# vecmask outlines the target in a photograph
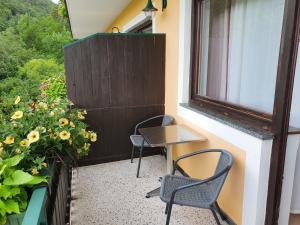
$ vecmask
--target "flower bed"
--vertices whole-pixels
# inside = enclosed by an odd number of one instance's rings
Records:
[[[33,101],[25,102],[19,96],[12,102],[5,102],[0,104],[0,124],[1,128],[0,133],[0,224],[5,224],[7,215],[18,214],[26,210],[28,203],[28,195],[36,186],[47,182],[48,177],[45,173],[50,161],[61,160],[65,160],[72,161],[88,154],[91,142],[95,142],[98,139],[96,133],[87,130],[87,126],[83,121],[86,114],[86,110],[71,109],[72,103],[64,99],[58,99],[42,98]],[[31,199],[35,196],[36,191],[41,192],[41,189],[33,191]]]

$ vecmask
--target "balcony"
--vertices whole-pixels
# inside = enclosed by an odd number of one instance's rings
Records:
[[[136,178],[137,159],[132,163],[128,160],[76,168],[73,171],[72,191],[73,199],[71,202],[71,225],[91,225],[95,224],[116,225],[122,225],[126,224],[135,225],[139,225],[143,224],[152,225],[165,224],[166,219],[165,210],[165,204],[161,201],[159,197],[145,198],[146,192],[159,186],[158,177],[163,176],[166,170],[166,161],[164,156],[156,155],[157,156],[144,157],[141,169],[140,178]],[[210,211],[205,209],[200,209],[175,205],[172,212],[171,224],[182,225],[190,225],[194,224],[205,225],[214,225],[216,223]],[[223,222],[222,225],[226,225],[229,223]]]

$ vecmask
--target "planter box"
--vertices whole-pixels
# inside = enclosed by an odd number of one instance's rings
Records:
[[[39,224],[47,225],[46,209],[45,205],[47,194],[47,187],[45,187],[34,190],[31,197],[26,211],[22,213],[18,214],[14,214],[7,217],[7,221],[5,225],[41,225]]]
[[[25,215],[25,212],[18,214],[14,214],[7,217],[7,221],[5,225],[18,225],[22,224],[23,219]]]
[[[7,221],[5,225],[41,225],[39,224],[47,225],[46,206],[46,200],[48,191],[46,186],[42,186],[34,190],[32,194],[26,211],[19,214],[14,214],[7,217]],[[53,163],[49,168],[47,172],[47,173],[49,177],[49,185],[51,185],[51,183],[53,176],[55,168],[55,163]]]

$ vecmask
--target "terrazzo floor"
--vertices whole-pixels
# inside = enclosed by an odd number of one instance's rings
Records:
[[[158,177],[163,176],[166,170],[166,162],[163,156],[152,156],[150,157],[144,157],[142,161],[141,168],[140,178],[136,179],[137,159],[131,164],[129,160],[122,161],[78,168],[74,172],[72,183],[72,194],[74,199],[71,203],[71,225],[163,225],[166,221],[166,217],[164,213],[165,208],[165,204],[157,197],[146,199],[145,194],[149,191],[159,186]],[[205,209],[198,209],[174,205],[170,225],[214,225],[216,224],[210,211]],[[224,221],[222,224],[227,225]]]

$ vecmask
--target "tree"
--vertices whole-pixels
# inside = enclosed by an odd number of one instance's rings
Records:
[[[64,68],[62,64],[57,64],[55,59],[33,59],[24,64],[24,66],[20,68],[19,73],[19,74],[22,79],[26,79],[34,81],[42,81],[49,78],[50,77],[59,74],[63,72]]]
[[[26,48],[25,44],[15,32],[12,28],[8,28],[6,31],[1,33],[0,36],[0,79],[5,79],[3,78],[11,77],[16,75],[18,70],[18,67],[22,66],[25,62],[29,60],[29,59],[37,56],[37,52],[35,50]]]
[[[22,39],[25,43],[28,48],[34,48],[43,54],[52,58],[56,58],[58,62],[62,63],[63,59],[63,45],[70,42],[72,40],[70,32],[67,29],[65,22],[61,18],[57,18],[52,16],[49,16],[41,18],[33,18],[28,15],[23,15],[20,19],[18,26],[18,32]]]
[[[25,14],[27,13],[33,17],[39,17],[51,14],[54,10],[55,9],[55,5],[49,0],[0,0],[0,32],[5,30],[9,27],[12,27],[16,25],[20,15]]]

